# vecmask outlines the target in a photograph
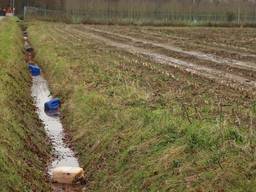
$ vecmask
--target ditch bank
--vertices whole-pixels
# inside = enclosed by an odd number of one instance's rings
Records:
[[[185,72],[151,62],[145,58],[116,49],[85,35],[79,37],[73,36],[71,27],[64,24],[41,22],[37,21],[30,24],[28,29],[33,43],[37,51],[37,59],[42,63],[52,90],[65,101],[62,107],[63,121],[66,130],[70,132],[81,163],[87,169],[86,174],[88,182],[87,191],[168,191],[175,189],[182,191],[255,191],[254,162],[254,132],[249,130],[253,130],[255,123],[255,119],[250,113],[251,99],[239,92],[206,79],[191,75]],[[154,69],[160,69],[174,75],[175,79],[161,74]],[[62,33],[54,28],[64,29]],[[251,120],[252,124],[247,125]]]
[[[1,191],[48,191],[50,190],[45,173],[45,167],[49,158],[49,153],[50,149],[41,123],[37,117],[30,93],[31,81],[29,74],[27,72],[27,67],[23,61],[22,46],[22,38],[16,18],[6,18],[0,22],[0,91],[0,129],[1,127],[0,136],[0,187]]]

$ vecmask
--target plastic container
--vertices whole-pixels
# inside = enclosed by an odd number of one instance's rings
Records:
[[[30,72],[32,76],[39,76],[41,74],[41,70],[39,66],[34,64],[29,64],[29,66],[28,67]]]
[[[55,98],[45,103],[44,106],[45,113],[51,116],[54,116],[59,115],[60,112],[61,102],[59,98]]]
[[[53,173],[52,178],[53,182],[63,184],[73,184],[78,182],[79,180],[84,179],[84,173],[85,175],[83,168],[77,167],[58,167],[53,170]]]

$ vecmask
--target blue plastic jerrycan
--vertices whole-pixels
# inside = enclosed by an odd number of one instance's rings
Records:
[[[28,67],[30,72],[32,76],[39,76],[41,74],[41,70],[39,66],[34,64],[29,64]]]
[[[51,116],[54,116],[59,115],[60,112],[61,102],[59,98],[55,98],[45,103],[44,106],[45,113]]]

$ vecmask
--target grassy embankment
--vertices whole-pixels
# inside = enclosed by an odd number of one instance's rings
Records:
[[[89,191],[242,191],[256,191],[255,134],[255,115],[253,109],[254,98],[210,81],[189,75],[166,66],[161,66],[151,63],[145,58],[138,56],[134,56],[107,46],[97,41],[90,39],[85,35],[78,40],[71,38],[72,31],[68,31],[63,34],[54,30],[54,25],[63,29],[63,25],[38,22],[30,25],[29,32],[38,54],[37,58],[46,72],[51,88],[55,94],[61,97],[64,103],[62,108],[64,125],[73,138],[74,146],[87,173]],[[157,71],[169,71],[175,78],[169,77]]]
[[[24,62],[24,56],[21,51],[22,49],[22,38],[20,30],[15,18],[9,18],[0,22],[0,90],[0,142],[0,191],[49,191],[44,174],[44,170],[49,150],[47,147],[46,137],[43,131],[42,126],[36,115],[30,90],[31,82],[27,68]]]

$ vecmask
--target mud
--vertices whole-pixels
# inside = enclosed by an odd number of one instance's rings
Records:
[[[243,60],[248,61],[254,62],[256,55],[254,43],[255,39],[255,29],[251,28],[242,29],[234,28],[204,28],[206,27],[195,28],[181,27],[183,28],[175,27],[169,27],[165,28],[157,27],[137,27],[115,26],[101,26],[97,25],[92,27],[98,29],[105,31],[126,35],[141,39],[152,41],[157,43],[170,44],[174,46],[180,47],[186,50],[194,51],[195,50],[216,55],[223,57],[229,57],[233,59]]]
[[[80,41],[81,39],[90,37],[102,42],[103,42],[107,45],[118,48],[133,54],[139,54],[145,56],[149,58],[156,63],[168,65],[188,72],[192,74],[198,75],[205,78],[210,79],[222,84],[239,89],[251,89],[255,90],[256,86],[256,81],[248,79],[247,77],[241,76],[231,73],[229,73],[209,67],[198,65],[194,63],[185,61],[161,54],[148,50],[123,43],[117,42],[113,40],[94,33],[90,31],[83,31],[69,27],[61,29],[69,34],[71,40],[75,38]]]
[[[233,59],[228,58],[224,58],[220,56],[212,55],[214,54],[205,53],[197,51],[186,51],[179,47],[175,47],[167,44],[158,43],[152,42],[154,41],[144,40],[140,39],[131,37],[126,35],[121,35],[116,33],[99,30],[91,27],[85,27],[88,29],[94,32],[97,32],[110,35],[117,37],[123,38],[134,42],[135,43],[144,43],[142,44],[153,46],[162,48],[179,53],[195,57],[202,60],[209,61],[219,64],[226,65],[228,65],[232,67],[236,67],[240,69],[251,70],[256,71],[256,64],[251,62],[245,62]]]

